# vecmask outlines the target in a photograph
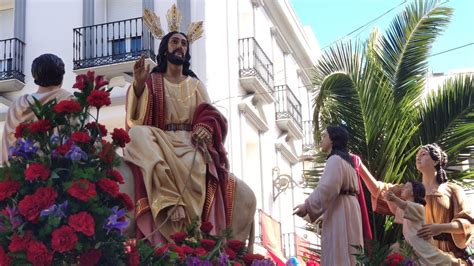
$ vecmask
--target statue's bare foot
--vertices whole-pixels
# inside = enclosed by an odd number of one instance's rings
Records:
[[[178,222],[185,218],[185,211],[183,206],[177,206],[176,208],[172,208],[167,212],[168,216],[170,216],[170,220],[173,222]]]

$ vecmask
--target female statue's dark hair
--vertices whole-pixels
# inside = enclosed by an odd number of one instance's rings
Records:
[[[348,131],[344,128],[340,126],[328,126],[326,129],[328,135],[332,142],[332,148],[331,152],[328,156],[327,158],[331,157],[333,155],[337,155],[348,162],[352,167],[355,167],[354,164],[352,157],[349,153],[347,149],[348,139],[349,141],[349,135]]]
[[[412,185],[413,196],[414,198],[414,202],[424,205],[426,205],[425,196],[426,193],[424,185],[420,182],[416,181],[409,181]]]
[[[166,55],[168,52],[168,43],[172,35],[176,34],[177,33],[183,35],[186,39],[187,41],[187,36],[183,33],[182,32],[172,31],[165,35],[162,39],[159,47],[158,54],[156,57],[157,62],[157,66],[153,68],[152,72],[165,73],[167,68],[167,60]],[[197,76],[190,68],[190,60],[191,58],[189,50],[189,46],[188,44],[188,48],[186,51],[185,57],[185,61],[183,65],[183,75],[190,76],[196,78],[197,78]]]
[[[448,158],[446,153],[435,143],[431,143],[433,144],[428,144],[421,147],[426,150],[427,150],[431,158],[437,163],[435,166],[436,172],[437,170],[436,179],[437,183],[440,184],[444,183],[448,181],[448,178],[446,173],[445,168],[446,167]]]
[[[65,67],[64,63],[61,58],[53,54],[43,54],[33,60],[31,68],[31,72],[34,79],[35,84],[45,87],[52,86],[59,86],[63,82],[63,78],[65,73]]]

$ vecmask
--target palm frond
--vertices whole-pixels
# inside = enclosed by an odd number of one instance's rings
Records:
[[[427,70],[427,60],[432,44],[437,36],[445,29],[450,20],[452,9],[447,7],[440,6],[437,0],[417,0],[411,4],[400,14],[394,19],[387,32],[385,37],[383,37],[378,48],[379,58],[383,65],[387,76],[390,78],[393,88],[395,101],[404,106],[414,105],[420,96],[424,86],[424,76]]]

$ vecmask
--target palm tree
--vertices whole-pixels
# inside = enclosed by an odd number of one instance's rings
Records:
[[[465,160],[464,151],[470,146],[474,145],[474,107],[472,103],[474,94],[474,76],[459,76],[445,82],[439,89],[428,94],[424,93],[427,74],[427,60],[430,55],[430,49],[437,36],[442,32],[449,23],[452,9],[430,0],[417,0],[406,7],[393,21],[383,37],[377,30],[374,30],[365,44],[346,42],[337,44],[325,52],[314,67],[313,83],[320,89],[315,91],[314,106],[314,116],[315,138],[317,142],[322,129],[329,124],[345,124],[351,136],[350,145],[351,151],[360,155],[372,174],[385,182],[396,183],[420,177],[415,168],[414,155],[421,144],[437,142],[447,153],[451,166]],[[389,229],[390,218],[374,215],[373,225],[377,240],[381,243],[389,243],[399,236],[396,231]],[[473,171],[452,174],[458,178],[473,178]]]

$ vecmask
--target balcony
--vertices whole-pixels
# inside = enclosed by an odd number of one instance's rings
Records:
[[[278,127],[283,131],[287,131],[291,138],[298,139],[303,139],[302,124],[302,109],[301,104],[289,87],[286,84],[281,86],[275,86],[275,97],[276,121]]]
[[[155,43],[155,39],[143,24],[142,17],[112,22],[77,28],[73,29],[74,38],[73,43],[73,69],[76,74],[81,74],[89,70],[94,71],[98,74],[111,78],[120,74],[132,72],[134,62],[143,54],[147,57],[146,61],[152,66],[156,66]]]
[[[24,49],[25,43],[17,38],[9,38],[11,39],[0,40],[0,92],[8,92],[21,90],[24,86]]]
[[[239,39],[239,72],[240,84],[247,93],[254,94],[257,100],[262,100],[265,104],[269,104],[275,102],[272,96],[273,92],[274,77],[273,76],[273,64],[260,46],[254,38],[247,38]]]

